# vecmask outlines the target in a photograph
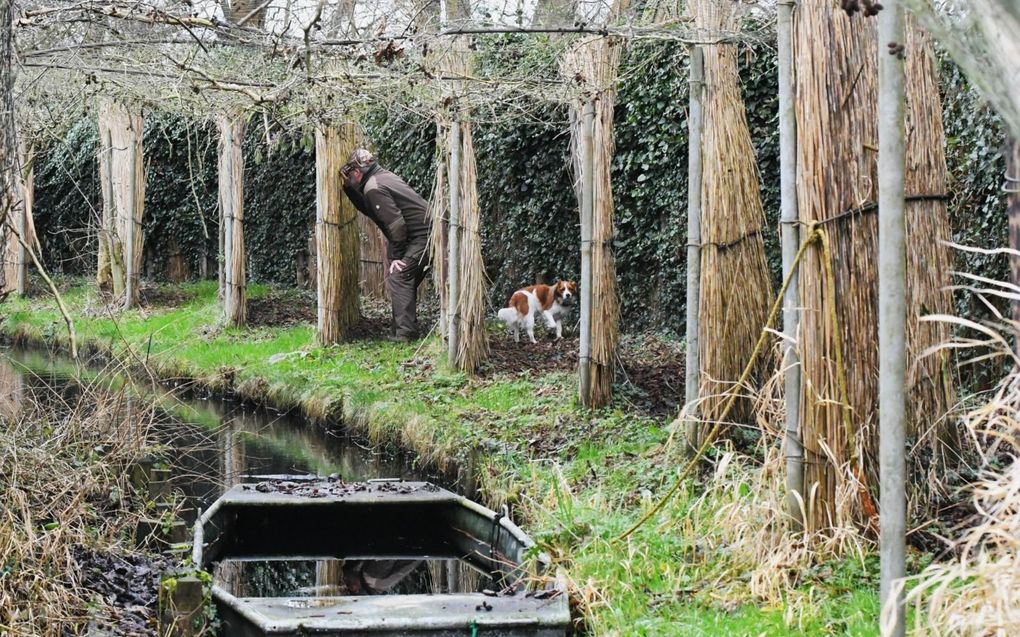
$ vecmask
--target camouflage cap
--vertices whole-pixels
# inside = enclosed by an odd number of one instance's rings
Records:
[[[353,167],[364,168],[375,163],[376,159],[372,153],[366,149],[362,148],[358,148],[352,152],[348,160],[347,164]]]

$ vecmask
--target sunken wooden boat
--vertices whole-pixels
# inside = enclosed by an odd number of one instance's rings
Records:
[[[510,519],[465,498],[425,482],[386,480],[349,483],[315,477],[263,476],[231,488],[203,513],[195,526],[193,555],[195,564],[214,574],[212,597],[223,625],[220,634],[239,637],[316,635],[322,637],[359,635],[434,637],[478,635],[506,637],[546,637],[566,635],[571,625],[568,601],[563,580],[548,577],[549,560]],[[288,584],[301,583],[302,573],[315,573],[316,585],[268,591],[269,574],[286,570]]]

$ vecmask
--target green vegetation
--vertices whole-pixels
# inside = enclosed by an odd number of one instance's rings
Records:
[[[214,281],[163,290],[178,296],[176,306],[110,313],[89,284],[67,284],[65,293],[84,352],[113,354],[136,367],[146,365],[162,377],[194,378],[211,389],[300,410],[313,419],[344,418],[350,429],[376,443],[400,444],[437,468],[480,450],[474,464],[482,499],[491,506],[505,503],[562,568],[593,635],[877,635],[877,562],[864,551],[858,556],[812,565],[802,557],[759,559],[771,532],[766,505],[782,493],[763,493],[769,484],[753,461],[720,448],[716,466],[704,471],[694,486],[687,485],[665,510],[625,541],[616,540],[670,481],[682,461],[680,446],[671,443],[666,421],[628,412],[626,403],[591,415],[580,411],[573,400],[575,380],[571,373],[492,373],[472,380],[442,365],[443,346],[433,339],[416,345],[359,340],[329,349],[316,346],[312,325],[281,328],[221,329]],[[52,345],[66,342],[66,333],[52,298],[8,299],[0,329],[12,341]],[[267,293],[266,288],[251,286],[254,298]]]

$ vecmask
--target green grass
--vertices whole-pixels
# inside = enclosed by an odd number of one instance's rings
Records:
[[[175,307],[159,307],[110,315],[102,309],[91,286],[71,283],[63,296],[72,310],[80,344],[151,366],[161,375],[194,377],[214,389],[265,398],[283,408],[298,407],[313,417],[343,415],[350,428],[374,441],[397,443],[438,464],[465,456],[470,448],[483,451],[477,472],[482,498],[492,505],[509,502],[518,518],[573,582],[593,635],[877,635],[877,562],[844,560],[801,574],[795,587],[770,604],[751,596],[747,583],[751,567],[732,557],[733,549],[717,539],[726,524],[741,523],[717,512],[713,502],[698,502],[702,484],[683,490],[665,510],[623,543],[614,539],[634,522],[649,501],[665,489],[681,460],[663,446],[669,437],[665,422],[627,412],[624,404],[593,414],[582,413],[573,397],[576,379],[570,374],[495,375],[475,380],[450,370],[442,363],[444,348],[435,340],[423,345],[362,341],[329,348],[316,346],[313,326],[235,330],[219,328],[215,281],[178,286],[189,300]],[[39,343],[67,343],[63,323],[51,298],[8,299],[0,328],[7,336]],[[265,287],[251,286],[252,296],[265,295]],[[748,462],[740,471],[755,471]]]

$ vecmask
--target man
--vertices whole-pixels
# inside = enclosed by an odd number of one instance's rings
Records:
[[[429,258],[427,247],[431,231],[431,220],[428,214],[428,204],[397,175],[379,167],[374,156],[366,149],[356,149],[341,170],[345,193],[357,209],[368,217],[380,228],[387,240],[390,263],[386,284],[392,301],[394,332],[389,339],[406,342],[417,338],[416,291],[428,271]]]

